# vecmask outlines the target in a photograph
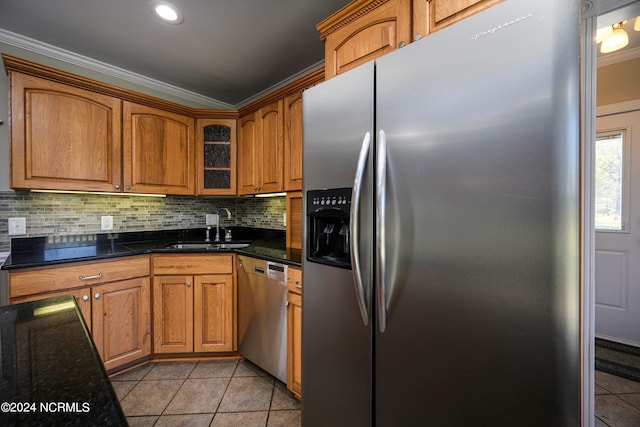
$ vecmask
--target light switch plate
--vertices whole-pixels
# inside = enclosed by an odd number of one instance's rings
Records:
[[[8,218],[8,235],[26,235],[26,218]]]
[[[206,214],[206,225],[217,225],[218,223],[218,214]]]
[[[101,231],[109,231],[113,230],[113,216],[101,216]]]

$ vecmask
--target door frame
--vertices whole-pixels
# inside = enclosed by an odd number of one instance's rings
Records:
[[[582,243],[581,250],[582,300],[581,341],[582,353],[581,357],[582,373],[582,426],[590,426],[594,425],[595,367],[595,230],[594,224],[595,174],[596,103],[597,59],[597,45],[594,38],[597,28],[597,18],[599,14],[604,14],[633,3],[638,0],[581,0],[582,10],[581,43],[581,178],[582,185],[581,198],[581,227]],[[615,108],[614,105],[606,108]]]

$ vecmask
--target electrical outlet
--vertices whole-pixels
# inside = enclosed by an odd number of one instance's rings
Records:
[[[26,235],[26,218],[8,218],[8,235]]]
[[[218,214],[206,214],[206,224],[207,226],[212,225],[217,225],[218,223]]]
[[[111,216],[101,216],[101,231],[109,231],[113,230],[113,217]]]

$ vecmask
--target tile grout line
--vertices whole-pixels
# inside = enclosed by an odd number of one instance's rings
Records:
[[[212,425],[216,417],[216,416],[219,412],[220,407],[229,388],[231,381],[234,377],[237,370],[239,366],[240,362],[241,359],[238,359],[233,370],[222,395],[217,405],[212,419],[210,425]]]

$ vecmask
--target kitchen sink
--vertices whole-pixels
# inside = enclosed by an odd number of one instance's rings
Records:
[[[182,243],[172,244],[164,247],[165,249],[180,250],[178,249],[189,250],[219,250],[238,249],[247,247],[251,244],[247,243],[232,243],[228,242],[216,243],[208,243]]]

